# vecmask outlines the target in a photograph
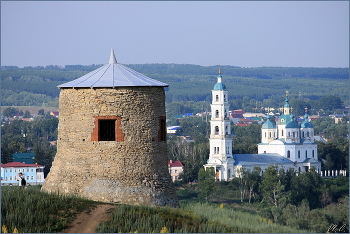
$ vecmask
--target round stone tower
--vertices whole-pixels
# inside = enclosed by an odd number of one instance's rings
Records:
[[[167,84],[151,79],[118,63],[112,49],[109,63],[73,81],[60,85],[59,111],[60,113],[58,130],[57,153],[50,172],[47,177],[42,188],[45,191],[63,194],[74,194],[97,201],[114,202],[133,204],[141,204],[155,206],[178,206],[178,202],[167,164],[165,101],[165,88]]]

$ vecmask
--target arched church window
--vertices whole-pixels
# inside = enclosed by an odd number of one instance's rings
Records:
[[[283,128],[281,131],[281,136],[285,135],[284,134]]]
[[[271,132],[269,132],[269,138],[271,138]]]
[[[295,132],[293,132],[293,138],[295,138]]]
[[[228,126],[226,126],[225,129],[225,134],[228,135]]]
[[[308,158],[307,151],[306,149],[305,154],[305,158]]]
[[[312,150],[312,156],[314,159],[314,150]]]
[[[300,158],[300,150],[298,150],[298,158]]]
[[[218,135],[219,133],[219,127],[217,126],[215,126],[215,135]]]
[[[219,111],[217,109],[215,113],[216,113],[216,116],[214,117],[218,118],[219,116]]]
[[[216,95],[216,101],[219,101],[219,97],[220,96]]]
[[[265,139],[266,137],[266,131],[265,133]]]
[[[290,151],[288,149],[287,154],[287,158],[290,158]]]
[[[225,103],[227,100],[226,99],[226,95],[224,95],[224,99]]]
[[[290,132],[288,132],[288,137],[290,137]]]
[[[302,134],[302,138],[305,138],[305,134],[303,130]]]
[[[217,154],[219,154],[219,147],[217,147]]]

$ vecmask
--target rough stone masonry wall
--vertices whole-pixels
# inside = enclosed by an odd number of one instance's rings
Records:
[[[166,142],[158,142],[159,116],[165,116],[165,95],[163,87],[127,87],[129,88],[62,89],[60,93],[59,106],[60,113],[58,131],[57,153],[50,172],[47,177],[42,189],[49,192],[57,192],[61,194],[76,194],[93,200],[109,202],[116,202],[132,204],[142,204],[156,206],[178,206],[178,202],[172,182],[168,171]],[[95,126],[95,118],[104,116],[120,116],[120,127],[124,135],[124,141],[96,141],[92,139]]]

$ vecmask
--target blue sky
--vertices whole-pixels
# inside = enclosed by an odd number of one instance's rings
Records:
[[[1,66],[21,66],[71,65],[79,64],[83,65],[108,63],[110,48],[114,49],[118,62],[124,64],[164,63],[191,64],[206,66],[221,64],[244,67],[278,66],[295,67],[349,67],[349,1],[280,1],[241,1],[195,1],[191,2],[179,1],[75,1],[1,1]]]

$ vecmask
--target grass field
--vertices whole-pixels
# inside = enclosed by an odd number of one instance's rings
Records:
[[[121,232],[125,233],[134,232],[153,232],[157,233],[162,232],[195,233],[214,233],[235,232],[244,233],[257,232],[255,233],[268,232],[284,233],[311,232],[279,225],[274,223],[270,220],[263,219],[259,215],[235,210],[231,207],[223,204],[212,204],[200,202],[192,202],[183,203],[182,208],[157,207],[137,206],[118,204],[116,209],[111,215],[111,221],[102,222],[96,229],[97,233],[110,233]],[[48,194],[40,190],[40,186],[29,186],[24,189],[14,186],[2,186],[2,225],[6,226],[9,233],[16,228],[19,233],[61,232],[65,227],[67,223],[71,222],[79,212],[89,212],[99,203],[89,200],[78,198],[79,197]]]

